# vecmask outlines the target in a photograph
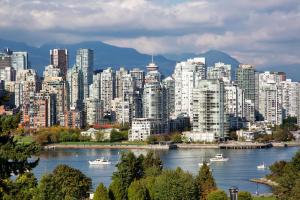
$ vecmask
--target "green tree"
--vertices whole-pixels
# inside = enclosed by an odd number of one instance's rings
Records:
[[[225,192],[221,190],[217,190],[210,192],[207,197],[208,200],[228,200],[227,196]]]
[[[251,194],[252,193],[250,193],[246,191],[240,191],[238,194],[238,200],[253,200],[253,198]]]
[[[110,137],[110,141],[112,142],[116,142],[121,141],[127,138],[124,138],[124,134],[123,134],[115,129],[114,128],[111,132]]]
[[[3,193],[9,192],[9,189],[7,183],[10,182],[6,180],[11,177],[12,174],[17,175],[22,174],[33,169],[33,168],[37,166],[39,159],[33,160],[31,159],[33,155],[37,155],[39,151],[39,147],[35,143],[25,144],[21,143],[17,143],[12,136],[6,135],[0,135],[0,200]]]
[[[272,173],[267,176],[267,177],[271,179],[272,180],[276,181],[277,178],[282,176],[283,174],[284,167],[286,166],[287,162],[285,161],[278,161],[276,162],[269,167],[269,168],[271,172]]]
[[[91,179],[87,177],[79,170],[70,167],[66,165],[58,165],[54,170],[52,174],[47,175],[42,178],[40,183],[38,187],[38,199],[42,200],[45,199],[80,199],[84,198],[88,196],[87,192],[91,189]]]
[[[178,133],[175,133],[171,135],[171,141],[173,141],[175,143],[182,143],[183,142],[182,138],[182,134]]]
[[[107,188],[105,187],[103,183],[100,183],[96,189],[96,191],[95,191],[93,200],[109,200],[109,196]]]
[[[200,169],[197,177],[196,178],[196,183],[201,200],[207,200],[208,196],[209,193],[217,189],[215,181],[209,167],[208,167],[206,163],[204,163],[202,167]]]
[[[127,199],[127,191],[132,181],[139,179],[143,176],[142,157],[140,157],[140,159],[136,158],[134,154],[131,152],[125,153],[123,152],[121,156],[121,161],[116,165],[117,169],[117,171],[113,173],[112,182],[111,186],[110,187],[110,191],[116,200],[117,199]],[[115,187],[118,186],[119,188]]]
[[[15,181],[9,181],[9,193],[4,194],[4,195],[3,199],[7,199],[8,200],[12,199],[17,200],[32,200],[34,197],[36,193],[37,180],[31,172],[26,172],[23,174],[19,175]]]
[[[165,200],[170,200],[168,199],[177,200],[195,200],[199,198],[198,195],[196,186],[192,175],[188,173],[183,171],[179,168],[175,169],[177,170],[165,170],[161,175],[156,178],[155,183],[153,187],[154,193],[155,191],[154,198],[154,199]]]
[[[128,200],[150,200],[150,196],[145,183],[143,180],[134,180],[130,185],[128,189]]]

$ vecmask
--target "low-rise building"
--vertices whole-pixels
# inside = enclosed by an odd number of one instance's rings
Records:
[[[162,134],[166,133],[165,130],[166,125],[160,120],[149,118],[134,118],[132,122],[132,126],[130,130],[129,129],[129,133],[128,137],[129,141],[146,141],[149,136],[151,135],[158,134]]]

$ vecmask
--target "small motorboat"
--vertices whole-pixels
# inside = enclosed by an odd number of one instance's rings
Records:
[[[257,169],[259,169],[263,170],[267,168],[267,167],[264,163],[262,164],[257,166]]]
[[[92,165],[108,165],[112,163],[107,159],[106,160],[103,156],[102,158],[94,160],[95,161],[89,161],[89,164]]]
[[[217,154],[215,157],[211,158],[210,157],[210,162],[225,162],[229,160],[229,158],[227,158],[223,157],[223,154]]]

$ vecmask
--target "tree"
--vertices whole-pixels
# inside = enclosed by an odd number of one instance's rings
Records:
[[[132,181],[140,179],[143,175],[142,158],[140,156],[138,160],[132,152],[127,152],[129,153],[122,153],[121,157],[121,161],[116,165],[117,169],[117,171],[113,173],[112,181],[112,185],[110,186],[110,190],[113,195],[115,199],[127,199],[127,191]],[[121,188],[117,188],[116,185],[119,187]],[[121,198],[116,198],[119,197]]]
[[[167,170],[163,171],[163,173],[157,177],[153,186],[153,189],[155,193],[154,195],[154,199],[165,200],[170,200],[168,199],[177,200],[194,200],[199,199],[196,186],[192,175],[188,173],[183,171],[179,168],[175,169],[177,170]]]
[[[276,181],[276,178],[281,177],[283,174],[284,167],[286,166],[287,162],[285,161],[278,161],[276,162],[269,167],[269,168],[271,172],[272,173],[268,175],[268,179],[269,178],[273,180]]]
[[[115,129],[114,128],[111,132],[110,137],[110,141],[113,142],[121,141],[127,138],[124,138],[124,134],[123,134]]]
[[[251,194],[252,193],[250,193],[246,191],[240,191],[238,194],[238,200],[253,200],[253,198]]]
[[[12,136],[6,135],[0,135],[0,198],[1,200],[1,195],[9,191],[7,178],[8,180],[12,174],[19,175],[31,170],[38,165],[39,159],[34,160],[30,161],[33,155],[37,155],[39,151],[39,147],[35,143],[25,144],[21,143],[17,143]]]
[[[208,200],[228,200],[227,196],[225,192],[221,190],[217,190],[210,192],[207,197]]]
[[[23,174],[19,175],[15,181],[9,181],[9,186],[10,188],[8,193],[4,194],[3,200],[4,199],[24,200],[32,200],[34,197],[36,193],[37,180],[31,172],[26,172]]]
[[[131,183],[128,189],[128,200],[150,200],[150,196],[146,186],[143,180],[136,180]]]
[[[73,168],[66,165],[58,165],[54,170],[52,174],[47,175],[42,178],[38,188],[39,194],[39,199],[55,199],[53,200],[60,199],[80,199],[84,198],[88,196],[87,192],[91,189],[91,179],[87,177],[79,170]]]
[[[177,132],[177,133],[172,134],[171,136],[171,140],[175,143],[182,143],[183,142],[182,139],[182,134],[181,134]]]
[[[208,167],[206,163],[204,163],[202,167],[200,169],[197,177],[196,178],[196,182],[199,194],[201,198],[201,199],[205,200],[208,198],[208,194],[213,191],[217,189],[216,184],[211,172],[210,173],[210,168]]]
[[[93,200],[109,200],[108,190],[106,188],[103,183],[100,183],[96,189],[96,191],[95,191]]]

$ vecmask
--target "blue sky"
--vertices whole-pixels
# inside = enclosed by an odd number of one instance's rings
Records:
[[[32,45],[39,45],[51,42],[73,43],[83,41],[100,40],[115,45],[125,47],[132,47],[143,53],[156,54],[193,52],[198,53],[213,49],[225,51],[245,63],[249,63],[259,66],[299,63],[300,49],[300,0],[294,0],[174,0],[51,0],[0,0],[0,38],[26,42]]]

